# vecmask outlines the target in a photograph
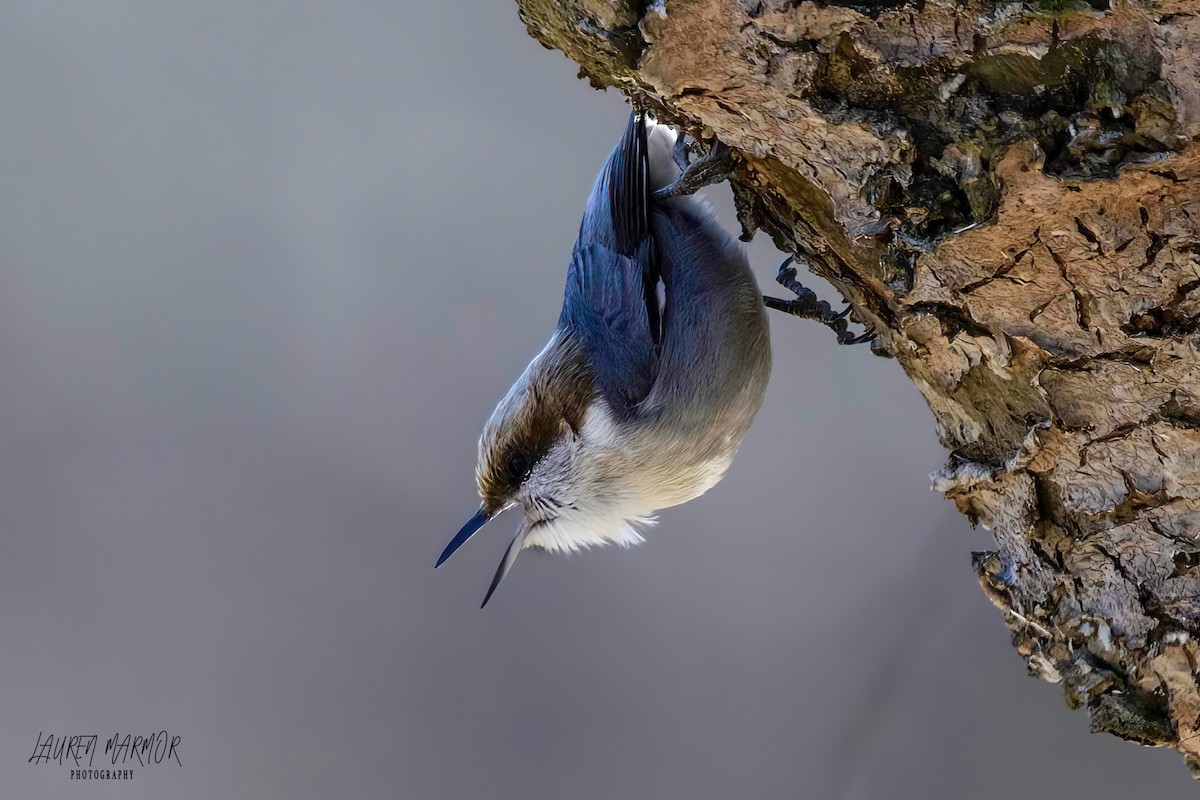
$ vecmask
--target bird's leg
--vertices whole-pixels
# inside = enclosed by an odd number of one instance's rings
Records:
[[[837,334],[838,342],[845,345],[866,342],[875,338],[875,332],[869,328],[857,337],[849,332],[846,318],[851,310],[850,306],[839,312],[834,312],[826,301],[818,299],[814,292],[801,284],[797,278],[797,270],[792,264],[794,257],[790,255],[780,267],[776,278],[777,282],[794,293],[797,299],[787,301],[764,295],[764,303],[766,307],[804,318],[817,320],[829,327]]]
[[[685,172],[689,167],[689,147],[683,134],[677,135],[673,149],[673,157],[675,162],[681,173]]]
[[[656,199],[664,199],[677,196],[694,194],[699,189],[725,180],[738,164],[738,158],[728,146],[716,140],[704,155],[689,164],[687,160],[688,148],[681,133],[675,142],[674,157],[682,172],[673,183],[656,191],[654,195]]]

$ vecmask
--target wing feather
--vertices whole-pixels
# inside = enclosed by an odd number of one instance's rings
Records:
[[[591,360],[597,388],[617,414],[628,414],[643,400],[654,382],[664,327],[664,311],[658,298],[662,277],[650,219],[653,201],[645,123],[640,113],[631,114],[626,130],[601,171],[587,203],[570,266],[560,325],[581,341]]]

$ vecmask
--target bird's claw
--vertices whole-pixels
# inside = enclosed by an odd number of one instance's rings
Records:
[[[874,329],[868,327],[863,333],[856,335],[849,331],[847,319],[853,307],[849,306],[838,312],[834,312],[828,302],[818,299],[814,292],[801,284],[797,278],[798,272],[794,264],[795,256],[790,256],[778,267],[776,282],[796,295],[796,299],[787,301],[764,296],[764,303],[767,307],[804,318],[815,319],[828,327],[836,333],[838,342],[844,345],[857,344],[873,340],[876,336]]]
[[[660,200],[683,195],[691,195],[703,187],[723,181],[730,175],[737,165],[738,158],[730,147],[716,140],[704,155],[688,164],[688,148],[681,134],[675,144],[674,157],[681,170],[681,174],[673,183],[656,191],[654,197]]]
[[[868,327],[863,333],[857,336],[845,335],[840,331],[838,338],[839,344],[846,345],[858,344],[871,341],[876,338],[876,334],[873,328]]]

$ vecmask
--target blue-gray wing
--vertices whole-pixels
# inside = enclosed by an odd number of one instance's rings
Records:
[[[617,414],[627,414],[646,397],[655,379],[664,323],[658,297],[661,276],[650,221],[652,199],[645,125],[640,115],[632,114],[625,132],[598,177],[587,204],[569,269],[560,327],[575,337],[584,347],[590,359],[597,388]]]

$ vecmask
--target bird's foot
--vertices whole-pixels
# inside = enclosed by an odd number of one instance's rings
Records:
[[[724,181],[731,174],[738,164],[738,158],[728,146],[716,140],[705,154],[690,163],[688,159],[689,146],[684,142],[684,137],[681,133],[676,140],[674,151],[674,158],[681,171],[680,175],[673,183],[656,191],[654,197],[660,200],[683,195],[691,195],[703,187]]]
[[[848,329],[847,317],[852,309],[848,306],[840,312],[834,312],[828,302],[818,299],[814,292],[801,284],[797,278],[797,270],[792,264],[794,257],[790,255],[780,267],[775,280],[796,295],[796,299],[788,301],[764,295],[764,303],[766,307],[804,318],[817,320],[831,329],[836,333],[839,344],[847,345],[867,342],[875,339],[875,331],[868,327],[862,334],[854,335]]]

